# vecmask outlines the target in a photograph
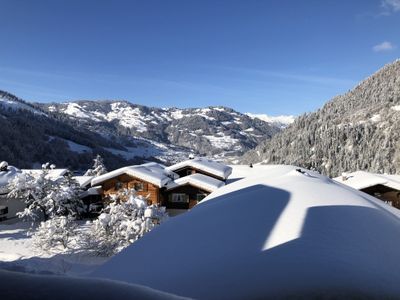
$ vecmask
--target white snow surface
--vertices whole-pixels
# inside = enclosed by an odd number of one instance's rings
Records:
[[[270,115],[262,114],[244,113],[247,115],[252,119],[257,118],[268,123],[277,125],[278,126],[282,128],[284,128],[288,126],[293,123],[296,117],[292,115],[268,116]]]
[[[5,271],[0,271],[0,287],[2,290],[2,299],[13,300],[21,299],[30,300],[50,300],[57,299],[61,300],[80,299],[94,299],[98,300],[121,299],[162,300],[160,299],[187,299],[162,292],[142,286],[106,280],[100,280],[74,277],[62,276],[36,275]]]
[[[7,186],[10,180],[14,178],[16,175],[21,173],[21,170],[13,166],[8,166],[7,171],[0,171],[0,190]]]
[[[196,157],[196,158],[183,161],[168,167],[166,169],[173,172],[186,167],[190,167],[196,169],[215,175],[224,179],[228,178],[232,171],[231,167],[219,162],[202,157]]]
[[[74,176],[73,179],[77,181],[81,187],[85,187],[89,185],[90,185],[91,181],[95,176]]]
[[[209,135],[201,135],[205,138],[211,143],[211,145],[217,148],[224,149],[229,149],[240,140],[233,138],[230,136],[222,134],[221,134],[217,136]]]
[[[146,164],[130,166],[121,168],[107,173],[94,178],[91,182],[92,186],[98,185],[105,181],[120,175],[125,174],[138,178],[151,183],[159,187],[163,186],[167,183],[172,180],[170,176],[174,176],[162,165],[157,163],[146,163]]]
[[[334,180],[341,183],[356,189],[358,190],[363,189],[377,185],[383,185],[395,189],[400,190],[400,175],[393,175],[372,173],[364,171],[357,171],[350,173],[346,173],[341,176],[334,178]],[[345,176],[346,180],[343,180],[344,178]]]
[[[65,169],[61,169],[53,169],[47,170],[48,172],[48,178],[53,179],[57,179],[65,175],[69,170],[64,168]],[[21,169],[22,173],[25,173],[32,176],[36,177],[40,175],[43,170],[41,169]]]
[[[1,97],[0,98],[0,105],[4,107],[5,108],[15,110],[27,110],[35,114],[40,115],[47,115],[41,111],[34,108],[26,104],[20,102],[14,101]]]
[[[186,185],[190,185],[198,187],[207,191],[212,192],[221,187],[225,185],[225,183],[224,182],[214,178],[198,173],[194,174],[193,174],[179,178],[169,183],[167,187],[167,190],[173,189],[180,186]]]
[[[396,106],[393,106],[390,108],[396,111],[400,111],[400,105],[394,105]]]
[[[253,168],[246,178],[227,185],[217,190],[188,212],[169,220],[114,257],[95,271],[92,276],[141,284],[154,288],[197,299],[259,299],[328,297],[332,298],[400,298],[400,261],[397,256],[400,245],[400,215],[399,211],[374,198],[313,172],[291,166],[263,166],[256,175]]]

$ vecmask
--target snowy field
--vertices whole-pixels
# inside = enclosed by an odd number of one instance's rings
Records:
[[[32,239],[28,235],[30,223],[26,222],[21,222],[10,225],[0,225],[0,269],[41,274],[56,274],[79,275],[85,274],[90,272],[108,259],[103,257],[85,255],[81,253],[71,254],[59,254],[55,255],[44,253],[35,249],[32,244]],[[85,225],[80,224],[81,229],[85,231]]]

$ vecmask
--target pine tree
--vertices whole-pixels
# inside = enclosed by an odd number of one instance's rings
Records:
[[[84,175],[85,176],[99,176],[108,172],[104,164],[103,159],[99,154],[98,154],[94,160],[93,159],[94,163],[92,167],[93,168],[88,169]]]

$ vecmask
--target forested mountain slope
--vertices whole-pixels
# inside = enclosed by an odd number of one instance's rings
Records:
[[[400,173],[400,59],[386,66],[362,82],[346,94],[335,97],[316,112],[302,115],[289,127],[244,155],[242,162],[251,163],[257,162],[279,164],[293,164],[307,168],[314,169],[331,176],[336,176],[345,171],[366,170],[374,172]]]

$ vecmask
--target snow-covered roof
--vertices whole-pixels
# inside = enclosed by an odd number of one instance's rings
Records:
[[[48,172],[48,178],[53,179],[57,179],[65,175],[70,170],[63,168],[65,169],[51,169],[47,170]],[[37,176],[41,174],[42,171],[43,173],[43,169],[22,169],[22,172],[28,174],[32,176]]]
[[[336,182],[320,174],[291,166],[266,166],[262,172],[219,188],[188,212],[170,219],[98,268],[91,276],[140,284],[196,299],[258,299],[305,298],[400,298],[400,261],[397,256],[400,245],[400,211],[371,196]],[[159,255],[161,244],[164,255]]]
[[[93,176],[74,176],[73,179],[77,181],[81,187],[85,187],[91,184],[91,180],[95,177]]]
[[[191,159],[175,164],[171,166],[167,167],[167,169],[174,172],[186,167],[189,167],[203,171],[225,179],[231,174],[232,168],[228,166],[214,160],[206,159],[208,158],[196,157],[198,158]]]
[[[8,193],[8,189],[6,188],[10,180],[16,176],[16,175],[22,173],[20,172],[22,171],[17,168],[12,166],[8,166],[7,169],[7,171],[0,171],[0,194]]]
[[[93,178],[91,182],[92,186],[98,185],[105,181],[118,176],[125,174],[138,178],[142,180],[153,184],[159,187],[163,186],[173,179],[171,177],[177,176],[165,169],[165,166],[157,163],[146,163],[146,164],[124,167]]]
[[[81,193],[80,197],[82,198],[92,195],[101,195],[102,189],[102,187],[100,186],[94,186],[89,188],[85,191]]]
[[[170,182],[167,187],[167,190],[170,190],[180,186],[186,185],[188,184],[202,189],[211,192],[225,185],[225,183],[224,182],[214,178],[198,173],[195,174],[192,174],[188,176],[185,176]]]
[[[379,174],[362,171],[357,171],[352,173],[346,173],[341,176],[334,178],[334,180],[341,183],[351,187],[359,190],[363,189],[377,185],[383,185],[393,189],[400,190],[400,175],[395,175]]]

